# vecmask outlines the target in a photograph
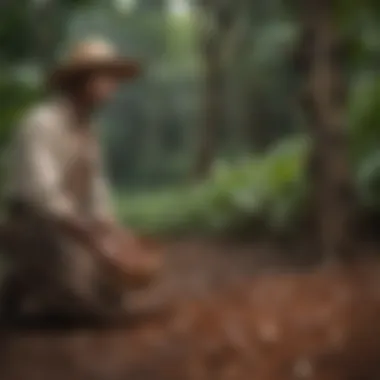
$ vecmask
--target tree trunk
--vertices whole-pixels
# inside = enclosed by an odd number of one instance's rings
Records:
[[[251,67],[247,68],[247,54],[251,54],[250,33],[251,31],[250,20],[247,16],[247,8],[244,3],[239,5],[239,2],[233,5],[234,9],[231,10],[231,24],[224,48],[224,59],[228,66],[227,75],[227,83],[225,108],[227,113],[228,118],[226,128],[228,129],[227,140],[227,145],[234,155],[238,156],[248,151],[251,131],[251,125],[248,126],[249,120],[249,115],[252,109],[252,104],[248,105],[247,98],[248,93],[247,89],[251,83]],[[256,124],[253,128],[257,127]]]
[[[348,130],[345,118],[345,100],[346,92],[343,75],[342,47],[333,17],[333,5],[331,0],[312,0],[307,2],[301,2],[303,29],[303,36],[298,58],[306,78],[306,85],[302,98],[304,108],[308,117],[308,122],[312,143],[312,148],[310,160],[310,180],[313,187],[312,198],[317,223],[318,237],[318,248],[327,260],[335,261],[346,258],[352,251],[351,230],[353,218],[354,190],[351,178],[348,157],[347,134]]]
[[[228,30],[229,24],[229,15],[228,11],[224,5],[215,0],[206,0],[202,2],[203,11],[209,18],[208,22],[211,23],[212,29],[204,31],[203,42],[205,66],[205,99],[204,122],[200,131],[200,144],[195,166],[195,178],[202,179],[206,178],[211,169],[217,147],[217,133],[219,128],[224,120],[224,72],[222,62],[223,58],[222,52],[224,31]]]

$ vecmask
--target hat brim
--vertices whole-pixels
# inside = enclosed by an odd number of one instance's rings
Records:
[[[99,72],[106,73],[119,79],[122,80],[134,79],[140,76],[142,71],[141,65],[135,61],[127,59],[116,59],[114,60],[99,62],[67,64],[57,68],[48,76],[48,84],[54,87],[59,87],[73,80],[78,79],[88,74]]]

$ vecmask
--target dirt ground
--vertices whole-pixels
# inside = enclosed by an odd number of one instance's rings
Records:
[[[379,249],[363,246],[363,253],[357,262],[344,266],[338,265],[312,266],[296,254],[290,261],[282,250],[269,244],[240,244],[224,242],[178,241],[167,246],[165,270],[151,289],[130,295],[135,313],[125,325],[99,329],[43,330],[1,331],[0,380],[7,380],[83,380],[168,380],[239,379],[276,380],[295,379],[374,380],[380,378],[380,260],[374,256]]]

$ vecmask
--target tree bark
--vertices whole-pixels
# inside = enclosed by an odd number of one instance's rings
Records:
[[[303,30],[302,41],[298,54],[298,62],[306,77],[306,84],[302,97],[303,106],[308,119],[309,130],[312,141],[312,147],[309,173],[312,186],[312,201],[318,234],[317,245],[326,260],[333,261],[345,259],[352,253],[351,231],[354,213],[354,189],[351,177],[348,155],[348,146],[345,103],[346,91],[343,74],[343,66],[342,47],[333,13],[333,5],[331,0],[312,0],[307,2],[301,1]]]

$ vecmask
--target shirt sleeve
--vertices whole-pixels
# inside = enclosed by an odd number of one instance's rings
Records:
[[[41,116],[27,119],[20,130],[16,140],[16,145],[15,149],[17,156],[13,160],[17,160],[16,175],[18,189],[33,206],[39,209],[43,212],[56,217],[61,217],[74,216],[75,210],[73,200],[65,194],[62,188],[62,175],[54,149],[53,142],[54,135],[52,133],[54,125],[49,125],[53,122],[46,117]]]

